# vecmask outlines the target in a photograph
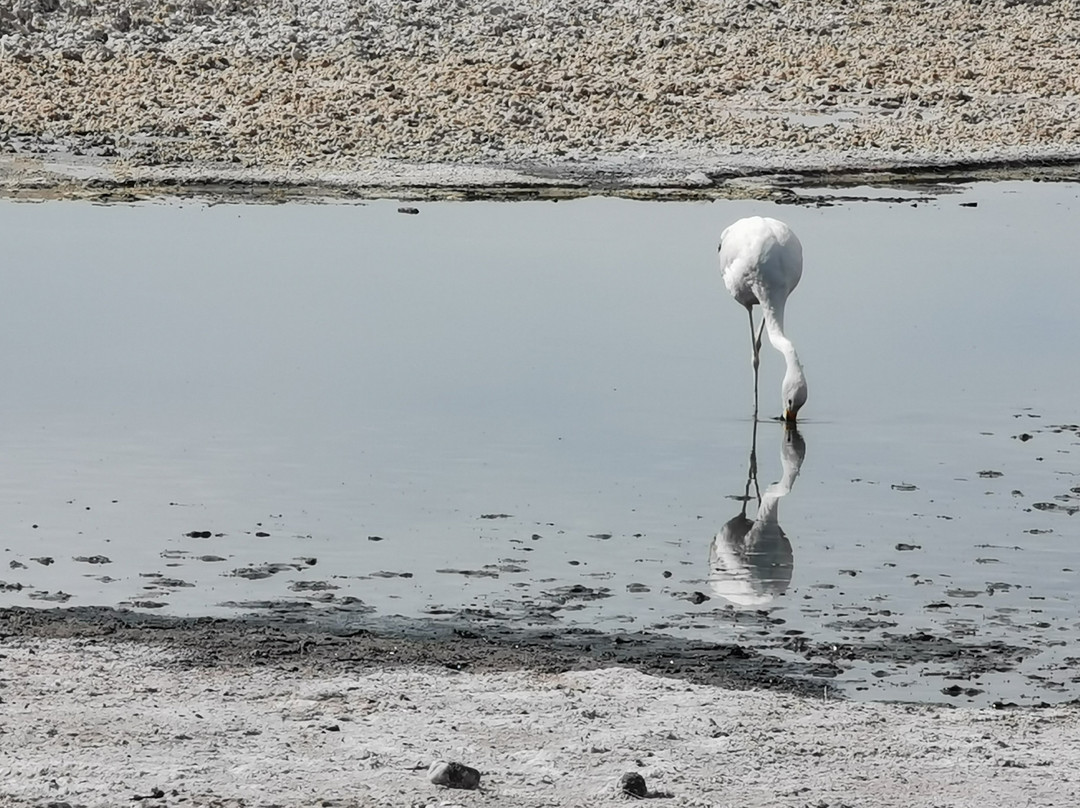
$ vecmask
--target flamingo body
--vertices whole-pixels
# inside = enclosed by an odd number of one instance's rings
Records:
[[[785,420],[793,424],[807,397],[806,379],[795,348],[784,332],[784,315],[788,297],[798,284],[802,275],[802,247],[800,241],[788,225],[778,220],[765,217],[749,217],[737,221],[722,232],[719,250],[720,266],[725,286],[737,302],[746,308],[750,319],[755,383],[755,420],[757,416],[758,365],[762,331],[767,333],[771,344],[784,355],[787,368],[782,388],[782,407]],[[761,324],[755,332],[752,308],[758,304],[763,312]]]

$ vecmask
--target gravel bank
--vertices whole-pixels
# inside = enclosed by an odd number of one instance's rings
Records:
[[[457,673],[443,669],[375,668],[342,675],[306,665],[202,666],[194,655],[170,652],[157,645],[98,640],[20,638],[5,642],[0,679],[0,805],[109,807],[115,805],[232,807],[388,805],[584,806],[627,805],[615,787],[623,772],[638,771],[664,806],[741,806],[745,808],[902,808],[1075,805],[1080,797],[1080,711],[1075,707],[1030,711],[997,711],[833,702],[770,693],[736,692],[614,668],[590,671]],[[428,783],[425,769],[438,757],[461,761],[482,771],[481,792],[448,791]]]
[[[349,185],[568,183],[710,186],[726,175],[753,172],[1080,158],[1080,11],[1068,0],[952,0],[879,2],[734,0],[529,0],[250,0],[3,0],[0,4],[0,145],[8,188],[44,167],[79,181],[91,178],[137,182],[155,179],[308,182]]]

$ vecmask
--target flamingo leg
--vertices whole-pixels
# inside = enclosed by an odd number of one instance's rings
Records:
[[[752,432],[752,440],[749,460],[748,477],[743,502],[743,515],[745,516],[746,503],[750,500],[749,493],[751,484],[753,484],[758,502],[760,507],[761,496],[758,482],[756,452],[757,428],[758,422],[755,416]]]
[[[752,363],[754,375],[754,421],[757,423],[759,407],[758,383],[759,375],[758,373],[761,343],[764,326],[764,316],[759,327],[755,332],[752,310],[752,306],[747,306],[750,328],[752,347]]]

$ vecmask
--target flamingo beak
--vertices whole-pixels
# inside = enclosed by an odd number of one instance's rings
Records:
[[[791,425],[796,424],[797,412],[796,410],[790,408],[786,408],[784,412],[784,420],[786,424]]]

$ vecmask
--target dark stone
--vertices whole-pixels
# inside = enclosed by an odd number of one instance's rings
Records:
[[[644,798],[648,795],[648,791],[646,783],[642,775],[636,772],[626,772],[620,779],[619,786],[621,792],[639,798]]]

